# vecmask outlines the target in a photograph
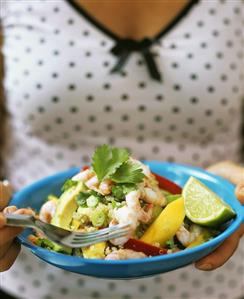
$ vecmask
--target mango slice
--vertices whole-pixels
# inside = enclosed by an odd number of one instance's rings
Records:
[[[164,246],[167,240],[171,239],[176,233],[184,221],[185,215],[184,201],[183,198],[179,198],[166,206],[166,207],[149,227],[141,238],[142,241],[153,245],[157,245]]]

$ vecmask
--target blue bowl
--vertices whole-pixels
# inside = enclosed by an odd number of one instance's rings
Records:
[[[34,254],[41,259],[53,265],[68,271],[95,277],[115,279],[131,279],[145,277],[167,272],[190,264],[202,258],[210,253],[214,250],[244,222],[244,207],[239,203],[234,194],[234,186],[224,179],[209,173],[199,168],[176,164],[154,161],[145,161],[152,171],[169,179],[183,187],[190,176],[194,176],[200,180],[216,193],[234,209],[237,215],[225,231],[213,239],[205,243],[194,248],[184,250],[176,253],[142,259],[138,259],[118,261],[111,261],[91,259],[86,259],[74,256],[69,256],[44,249],[36,246],[30,243],[27,238],[31,231],[27,229],[18,237],[21,243],[29,249]],[[50,193],[60,195],[60,188],[65,180],[71,177],[79,171],[79,167],[68,170],[43,179],[16,193],[11,203],[19,207],[29,207],[39,210],[44,200]]]

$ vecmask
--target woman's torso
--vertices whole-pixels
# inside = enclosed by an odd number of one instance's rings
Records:
[[[5,38],[4,52],[6,69],[5,84],[10,121],[8,143],[6,158],[9,178],[17,189],[39,178],[74,165],[88,164],[91,153],[98,144],[105,143],[130,148],[134,157],[174,161],[204,166],[226,158],[235,160],[239,160],[241,112],[241,99],[243,95],[243,84],[242,1],[202,1],[199,5],[193,6],[186,16],[177,23],[152,46],[151,51],[157,53],[155,59],[163,79],[162,83],[151,79],[141,53],[132,53],[121,73],[110,74],[110,71],[119,59],[109,52],[115,44],[115,40],[94,25],[65,1],[12,1],[6,3],[5,17],[2,18]],[[28,255],[21,255],[13,269],[3,276],[4,288],[10,289],[15,281],[14,292],[23,294],[29,299],[34,292],[37,299],[54,292],[53,298],[60,298],[64,296],[76,299],[81,289],[85,298],[158,298],[162,293],[167,294],[167,298],[193,298],[199,291],[202,297],[224,298],[223,290],[210,286],[213,280],[216,284],[227,281],[225,294],[233,294],[233,285],[237,295],[242,293],[240,281],[225,277],[225,273],[232,271],[232,277],[239,276],[244,269],[238,263],[238,255],[222,269],[206,276],[192,269],[180,270],[158,278],[132,282],[113,283],[79,277],[43,264]],[[52,290],[52,285],[45,281],[59,281],[57,290]],[[31,273],[32,284],[24,284]],[[47,271],[52,274],[48,280]],[[65,283],[70,276],[69,284]]]

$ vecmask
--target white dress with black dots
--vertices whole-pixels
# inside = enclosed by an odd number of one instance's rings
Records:
[[[68,0],[28,1],[7,0],[1,2],[2,23],[5,40],[3,50],[5,58],[5,86],[10,117],[6,156],[8,177],[17,189],[45,176],[67,168],[89,162],[89,157],[97,145],[107,143],[120,147],[128,147],[136,158],[165,160],[204,166],[224,159],[239,160],[241,140],[240,132],[241,122],[241,100],[244,94],[243,25],[244,2],[240,0],[219,1],[206,0],[190,6],[187,12],[164,30],[150,49],[162,78],[161,82],[157,81],[148,70],[148,65],[140,52],[132,52],[120,72],[110,73],[120,58],[110,52],[117,41],[116,35],[95,23],[84,11],[80,11]],[[237,299],[244,293],[244,248],[242,243],[233,258],[217,271],[205,273],[197,270],[192,266],[154,277],[129,281],[100,280],[66,272],[42,262],[24,249],[12,268],[1,276],[1,287],[8,293],[27,299],[87,299],[91,298],[110,299]]]

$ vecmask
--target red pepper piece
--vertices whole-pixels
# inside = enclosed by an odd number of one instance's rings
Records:
[[[83,171],[89,169],[91,167],[86,165],[82,167],[82,169]]]
[[[167,250],[166,249],[162,249],[158,247],[151,245],[136,239],[130,239],[122,246],[126,249],[130,249],[138,252],[142,252],[148,256],[156,256],[160,255],[167,254]]]
[[[157,174],[153,173],[153,174],[156,178],[159,184],[159,187],[173,194],[181,194],[182,192],[182,188],[173,182]]]

